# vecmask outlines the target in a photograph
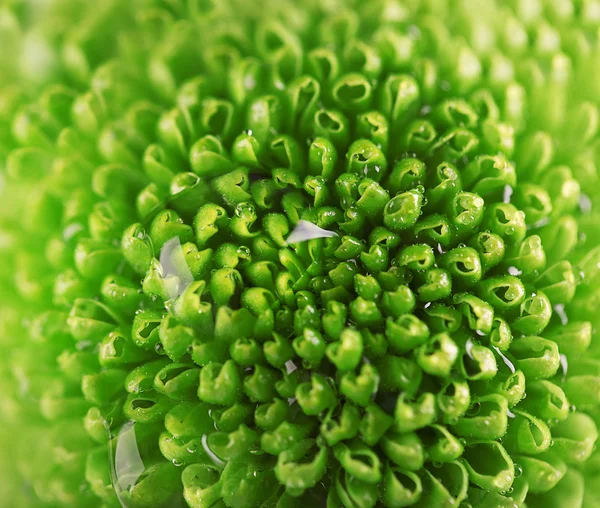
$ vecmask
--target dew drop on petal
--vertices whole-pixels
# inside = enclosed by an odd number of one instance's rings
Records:
[[[503,361],[510,370],[513,375],[516,371],[516,369],[514,365],[502,352],[498,347],[494,346],[493,347],[493,348]]]
[[[339,236],[335,232],[324,229],[308,221],[300,220],[292,232],[288,237],[286,243],[289,244],[307,241],[312,239],[334,237]]]
[[[194,280],[193,275],[187,264],[183,250],[178,236],[168,240],[162,247],[159,260],[161,268],[163,281],[171,277],[179,278],[179,284],[172,286],[170,284],[165,285],[170,291],[169,298],[174,298],[180,295]]]
[[[202,446],[204,450],[210,459],[217,467],[221,468],[225,468],[226,463],[217,456],[210,448],[208,444],[208,437],[205,433],[201,439]]]
[[[285,364],[287,374],[290,374],[296,370],[297,368],[296,364],[291,360],[288,360]]]
[[[126,506],[120,498],[120,493],[130,491],[135,485],[146,469],[141,457],[136,435],[135,422],[129,421],[121,427],[115,440],[116,442],[114,456],[110,453],[111,465],[111,474],[113,485],[122,505]]]
[[[563,326],[568,324],[569,320],[567,314],[566,315],[564,304],[558,304],[554,306],[554,310],[559,317]]]
[[[591,212],[592,210],[592,203],[588,195],[582,193],[579,198],[579,208],[582,214],[587,214]]]
[[[507,271],[508,271],[509,274],[514,276],[518,276],[522,274],[522,271],[517,268],[518,267],[510,266]]]
[[[473,359],[472,350],[473,346],[473,342],[471,338],[470,338],[466,341],[465,348],[466,352],[468,356],[472,359]]]
[[[562,373],[562,381],[563,383],[566,379],[568,371],[568,361],[567,357],[563,354],[560,354],[559,357]]]

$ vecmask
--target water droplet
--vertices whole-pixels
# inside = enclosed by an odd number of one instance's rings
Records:
[[[138,446],[135,426],[135,422],[129,421],[121,427],[114,441],[116,444],[113,456],[112,440],[109,449],[109,455],[111,470],[111,480],[116,494],[123,507],[127,506],[121,496],[122,492],[129,492],[136,484],[138,480],[145,471],[145,466],[142,460]],[[106,424],[109,435],[110,437],[110,430]]]
[[[91,341],[84,341],[86,340],[77,342],[75,346],[78,351],[83,351],[92,348],[95,344]]]
[[[514,365],[501,351],[498,347],[494,346],[492,347],[501,358],[505,364],[510,370],[513,375],[516,371],[516,369]]]
[[[568,324],[569,320],[567,315],[565,311],[565,307],[564,304],[558,304],[554,306],[554,310],[559,317],[563,326],[567,324]]]
[[[292,232],[288,237],[286,241],[287,244],[296,243],[319,238],[338,237],[338,234],[332,231],[326,230],[308,221],[300,220]]]
[[[286,371],[287,369],[287,374],[290,374],[296,370],[297,368],[296,364],[291,360],[289,360],[285,363]]]
[[[67,242],[76,235],[80,232],[84,230],[84,228],[82,224],[78,223],[73,223],[69,225],[63,230],[63,239],[66,243]]]
[[[182,293],[188,285],[194,281],[194,277],[189,268],[185,259],[185,255],[178,237],[174,237],[167,241],[162,247],[159,260],[161,268],[161,277],[163,281],[169,278],[175,277],[179,280],[179,284],[164,284],[165,288],[169,291],[168,298],[174,298]]]
[[[563,354],[560,354],[559,357],[562,373],[562,382],[564,383],[566,379],[568,371],[568,361],[567,357]]]
[[[579,199],[579,208],[582,214],[587,214],[591,212],[592,210],[592,203],[588,195],[581,193]]]
[[[468,356],[472,359],[474,359],[472,352],[473,346],[474,344],[471,338],[470,338],[466,341],[465,348],[466,352]]]
[[[217,467],[221,468],[225,468],[226,463],[217,456],[210,448],[208,444],[208,437],[205,433],[201,439],[202,446],[204,450],[211,460]]]
[[[238,256],[248,259],[251,257],[251,250],[246,246],[240,246],[237,250],[237,252]]]
[[[243,81],[244,87],[248,89],[253,89],[256,85],[256,81],[253,75],[246,75]],[[251,133],[251,131],[248,132]]]

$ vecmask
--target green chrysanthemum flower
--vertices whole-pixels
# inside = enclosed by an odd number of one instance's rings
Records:
[[[600,340],[596,335],[600,297],[599,186],[600,0],[144,0],[91,2],[86,0],[5,1],[0,8],[0,259],[0,506],[95,506],[224,508],[519,507],[600,507],[600,452],[594,451],[600,423]]]

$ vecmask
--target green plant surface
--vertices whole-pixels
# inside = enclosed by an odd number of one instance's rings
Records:
[[[600,453],[596,449],[600,419],[600,235],[600,114],[600,1],[594,0],[115,0],[3,0],[0,11],[0,506],[255,508],[544,507],[600,507]]]

